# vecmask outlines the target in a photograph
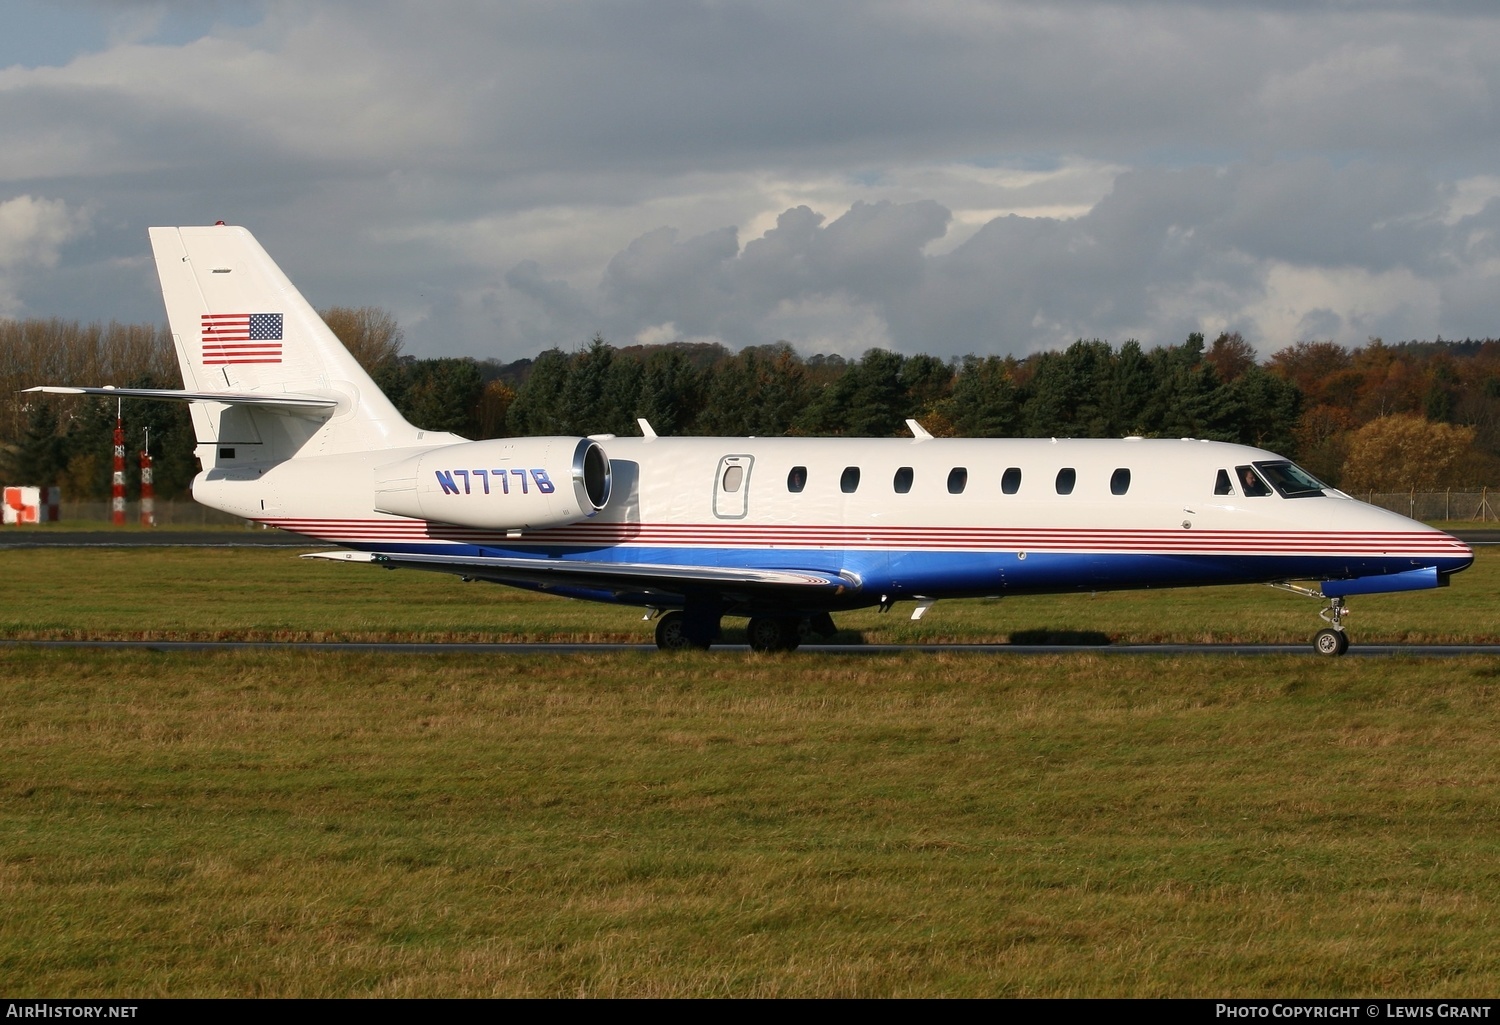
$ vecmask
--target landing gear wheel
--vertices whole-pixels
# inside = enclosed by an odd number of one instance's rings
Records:
[[[1345,631],[1330,628],[1321,629],[1315,636],[1314,641],[1315,650],[1322,655],[1334,657],[1345,655],[1350,642]]]
[[[752,650],[759,652],[792,651],[800,644],[800,621],[794,618],[782,617],[754,617],[749,620],[746,631],[749,644]]]
[[[679,611],[673,611],[662,616],[656,625],[655,640],[660,650],[705,650],[709,645],[691,640],[685,629],[685,615]]]

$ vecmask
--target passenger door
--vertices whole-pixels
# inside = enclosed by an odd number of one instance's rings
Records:
[[[714,489],[714,515],[722,519],[741,519],[748,514],[748,489],[754,457],[747,455],[729,455],[721,458],[717,467]]]

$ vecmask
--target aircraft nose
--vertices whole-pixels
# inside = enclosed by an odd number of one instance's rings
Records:
[[[1439,570],[1446,575],[1464,570],[1470,567],[1474,561],[1474,553],[1472,547],[1462,539],[1450,534],[1439,532],[1442,540],[1451,548],[1451,553],[1443,560],[1446,565],[1440,565]]]

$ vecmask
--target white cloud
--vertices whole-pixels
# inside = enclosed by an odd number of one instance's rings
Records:
[[[9,269],[26,264],[50,267],[57,265],[62,245],[82,231],[87,219],[83,212],[70,210],[65,202],[23,195],[0,203],[0,268]]]
[[[1393,341],[1432,335],[1430,326],[1440,322],[1440,287],[1404,269],[1375,274],[1362,269],[1324,269],[1275,264],[1269,269],[1264,296],[1244,311],[1257,325],[1261,337],[1277,339],[1279,345],[1306,340],[1320,340],[1330,337],[1340,342],[1362,344],[1370,337],[1383,337]],[[1325,335],[1321,329],[1336,328]]]
[[[64,201],[21,195],[0,203],[0,315],[18,315],[24,308],[18,294],[21,284],[40,269],[56,267],[63,245],[85,230],[88,218],[84,212],[71,210]]]

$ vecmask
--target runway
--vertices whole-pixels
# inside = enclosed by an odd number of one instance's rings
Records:
[[[15,647],[150,651],[168,653],[269,650],[315,652],[400,654],[404,655],[463,654],[484,655],[618,653],[660,654],[654,644],[596,643],[369,643],[241,641],[174,641],[0,640],[0,645]],[[1156,655],[1248,656],[1293,655],[1321,658],[1308,643],[1295,644],[1038,645],[984,644],[844,645],[810,644],[801,646],[795,654],[823,657],[884,655],[905,653],[1022,656],[1085,654],[1104,656]],[[1347,657],[1451,657],[1500,655],[1500,645],[1357,645],[1350,646]],[[714,645],[713,651],[752,655],[748,645]]]

